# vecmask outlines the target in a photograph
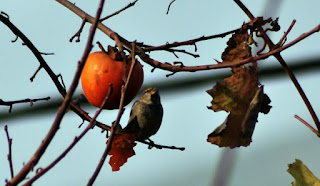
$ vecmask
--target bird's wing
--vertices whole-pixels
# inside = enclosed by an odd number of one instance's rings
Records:
[[[136,113],[135,112],[134,114],[135,110],[134,108],[137,102],[135,102],[132,107],[132,109],[130,113],[130,115],[127,126],[121,131],[125,132],[134,133],[138,133],[140,130],[138,122]]]
[[[137,119],[137,116],[133,116],[135,117],[130,117],[130,119],[127,125],[122,131],[128,133],[138,133],[140,130]]]

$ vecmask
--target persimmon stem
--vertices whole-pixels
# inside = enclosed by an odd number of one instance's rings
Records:
[[[96,42],[103,53],[107,54],[107,52],[99,41]]]

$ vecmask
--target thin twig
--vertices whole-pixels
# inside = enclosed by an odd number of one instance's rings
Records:
[[[92,48],[92,43],[93,39],[102,10],[104,0],[101,0],[100,3],[99,8],[98,8],[95,20],[91,27],[87,43],[82,57],[79,63],[71,85],[60,108],[59,109],[55,119],[48,133],[38,148],[35,153],[31,158],[20,171],[17,175],[8,182],[7,185],[16,185],[22,181],[38,162],[42,156],[55,135],[60,126],[61,121],[67,110],[70,104],[71,100],[71,98],[79,82],[80,76],[86,60]]]
[[[96,112],[92,119],[88,125],[85,129],[79,136],[74,138],[73,142],[59,155],[55,160],[46,167],[41,169],[29,180],[24,185],[24,186],[28,186],[30,185],[38,179],[52,168],[64,158],[79,141],[84,137],[86,133],[96,125],[96,120],[97,118],[100,114],[103,108],[103,107],[111,94],[113,90],[113,87],[111,83],[109,89],[109,90],[106,96],[106,97],[100,107]]]
[[[11,41],[13,43],[17,41],[19,37],[17,35],[15,39]]]
[[[159,149],[166,149],[177,150],[184,151],[185,149],[185,147],[179,147],[171,146],[161,145],[153,143],[148,142],[144,140],[139,140],[139,142],[145,144],[149,146],[149,149],[154,148],[152,147]]]
[[[9,19],[1,14],[0,15],[0,21],[4,23],[15,35],[19,36],[19,37],[31,51],[40,63],[40,66],[44,68],[54,83],[61,95],[65,96],[66,92],[66,91],[61,85],[58,80],[58,78],[45,61],[39,51],[27,37],[14,25],[11,23]]]
[[[304,102],[313,119],[316,126],[319,132],[320,128],[320,122],[311,104],[306,95],[295,76],[286,63],[279,52],[273,54],[276,59],[277,59],[284,69],[289,76],[291,80],[295,86]],[[309,36],[311,32],[314,33],[319,31],[320,29],[320,25],[317,26],[317,27],[307,33],[302,34],[302,35],[295,40],[286,45],[292,44],[290,46],[294,45],[295,44],[305,38]],[[254,20],[255,18],[251,12],[245,6],[240,0],[234,0],[237,5],[242,9],[251,20]],[[268,45],[271,51],[275,46],[275,45],[261,27],[259,29],[265,41]]]
[[[145,62],[155,68],[159,68],[165,70],[173,72],[177,72],[186,71],[192,72],[204,70],[223,68],[227,68],[252,62],[257,60],[264,59],[276,53],[280,52],[298,42],[314,33],[319,31],[320,25],[319,25],[309,32],[300,36],[300,37],[288,44],[275,50],[270,51],[268,54],[263,54],[253,58],[249,58],[233,63],[224,62],[220,64],[209,65],[195,66],[189,66],[181,67],[173,66],[169,64],[160,62],[151,58],[143,52],[145,51],[136,45],[136,52],[139,57]],[[122,37],[112,30],[101,23],[99,23],[98,28],[112,39],[115,40],[117,35],[120,42],[128,49],[132,49],[131,43]],[[73,4],[66,0],[55,0],[57,1],[69,9],[83,19],[85,17],[88,21],[88,22],[92,23],[93,19],[92,17]],[[269,44],[270,38],[266,37],[268,38],[264,38]],[[242,6],[245,11],[246,7]],[[253,18],[255,17],[251,16],[253,20]],[[237,2],[239,1],[234,0]]]
[[[122,44],[124,46],[129,50],[132,50],[132,47],[131,42],[122,37],[112,30],[101,23],[98,24],[98,29],[99,29],[108,36],[112,39],[114,40],[118,39]],[[76,6],[72,3],[66,0],[55,0],[70,10],[83,19],[84,18],[86,18],[88,22],[92,23],[94,19],[93,18],[93,17],[89,15],[85,12]],[[136,54],[140,56],[139,57],[143,58],[145,62],[154,67],[158,68],[158,65],[162,67],[161,63],[157,61],[152,59],[147,55],[145,54],[143,49],[141,47],[137,46],[136,47]],[[209,67],[207,65],[203,66],[196,66],[191,68],[180,68],[182,69],[173,68],[169,64],[169,66],[164,65],[164,66],[163,70],[167,70],[173,72],[184,71],[188,71],[193,72],[199,70],[207,70],[211,69],[209,65]],[[223,67],[221,68],[225,68],[230,67],[230,63],[228,67]],[[218,37],[218,35],[216,36],[211,36],[214,37]],[[216,68],[215,65],[212,69]]]
[[[248,63],[252,63],[252,61],[256,61],[264,59],[266,59],[271,56],[276,54],[292,46],[313,34],[320,31],[320,25],[317,25],[317,26],[308,32],[301,35],[299,37],[285,45],[279,48],[275,48],[267,53],[262,54],[255,57],[252,57],[241,60],[235,62],[231,62],[225,61],[221,63],[209,65],[191,66],[177,66],[166,63],[160,62],[149,57],[148,55],[144,54],[139,54],[139,57],[145,62],[153,67],[173,72],[180,72],[184,71],[191,72],[206,70],[213,69],[228,68],[236,66],[243,65]]]
[[[72,3],[67,0],[56,0],[56,1],[70,10],[80,17],[81,19],[86,18],[87,21],[92,24],[95,20],[94,17],[91,16]],[[100,22],[99,21],[97,28],[107,35],[112,39],[115,40],[115,35],[117,35],[117,33],[112,30],[104,25]],[[122,44],[126,46],[127,48],[131,49],[131,42],[127,41],[127,40],[120,36],[118,36],[118,37]]]
[[[170,10],[171,6],[176,0],[172,0],[168,6],[166,14],[168,15],[168,14]]]
[[[281,46],[282,44],[283,46],[285,39],[286,41],[287,36],[293,27],[296,22],[296,20],[293,20],[289,27],[282,37],[279,41],[277,45]]]
[[[40,52],[41,55],[54,55],[54,53],[50,52],[52,53],[43,52]]]
[[[138,0],[134,0],[136,1],[130,3],[126,6],[119,10],[101,19],[100,22],[102,22],[118,14],[131,7],[135,5]]]
[[[72,42],[74,38],[76,38],[77,36],[76,42],[80,42],[80,38],[81,34],[86,22],[87,22],[85,17],[84,19],[83,17],[82,23],[79,29],[76,34],[71,37],[69,41]]]
[[[14,176],[13,164],[12,159],[12,139],[10,138],[7,125],[5,125],[4,128],[7,138],[8,143],[8,147],[9,151],[7,157],[9,163],[11,178],[15,177]]]
[[[0,99],[0,105],[8,106],[10,107],[9,110],[9,114],[12,110],[12,108],[13,104],[24,103],[29,103],[30,105],[31,106],[32,106],[34,102],[48,100],[51,98],[49,97],[44,97],[46,98],[30,99],[17,100],[13,101],[2,101],[4,100]]]
[[[87,185],[93,185],[93,184],[97,177],[104,163],[106,158],[110,151],[112,147],[112,143],[115,135],[116,129],[117,129],[122,115],[124,111],[124,100],[126,95],[126,91],[131,79],[132,73],[135,67],[136,62],[135,57],[135,42],[133,42],[132,59],[131,67],[127,78],[123,78],[126,79],[124,87],[123,85],[121,91],[121,96],[118,114],[116,119],[112,126],[111,131],[111,133],[107,142],[107,145],[105,150],[94,172]],[[126,73],[124,73],[124,76],[126,76]]]
[[[89,181],[87,184],[87,186],[89,186],[93,185],[93,184],[97,177],[103,165],[108,154],[110,150],[109,146],[108,144],[104,151],[102,156],[101,157],[100,161],[99,161],[98,165]],[[112,129],[111,131],[113,131]]]
[[[30,79],[30,80],[32,83],[34,79],[39,71],[40,71],[42,67],[40,64],[36,71],[32,76]]]
[[[50,77],[61,95],[65,98],[66,93],[65,86],[61,75],[56,75],[51,69],[43,58],[40,52],[25,35],[16,27],[12,24],[8,18],[9,16],[5,14],[2,11],[2,14],[0,14],[0,19],[4,24],[8,26],[8,28],[22,40],[35,56],[40,64],[44,69]],[[72,110],[77,114],[83,119],[87,121],[91,121],[92,118],[84,111],[75,104],[71,102],[70,105]],[[97,126],[103,129],[104,130],[111,130],[111,127],[99,122],[97,122]],[[59,78],[61,78],[62,85],[60,82],[59,82]],[[94,18],[91,19],[94,20]]]
[[[195,58],[200,57],[200,55],[196,54],[194,54],[185,50],[181,49],[173,49],[170,48],[166,49],[162,49],[169,52],[172,52],[175,56],[176,58],[180,58],[174,53],[176,52],[183,53],[191,56]]]
[[[70,105],[71,110],[77,114],[82,119],[90,122],[92,119],[88,114],[77,105],[75,103],[71,102]],[[95,122],[95,126],[97,126],[103,130],[111,131],[111,127],[107,125],[97,121]]]
[[[148,55],[144,53],[144,51],[141,47],[137,46],[136,47],[136,52],[139,57],[145,62],[153,67],[174,72],[186,71],[193,72],[201,70],[205,70],[221,68],[227,68],[231,67],[248,63],[251,63],[252,60],[255,60],[255,58],[249,58],[242,60],[237,63],[232,62],[232,63],[225,62],[220,64],[210,65],[194,66],[190,66],[180,67],[169,65],[171,64],[162,63],[149,57]],[[127,48],[127,49],[132,50],[132,46],[130,42],[125,39],[112,30],[101,23],[99,23],[98,28],[112,39],[114,40],[118,39],[121,43],[121,44]],[[94,19],[89,15],[73,4],[66,0],[55,0],[58,2],[69,9],[80,17],[83,18],[85,17],[88,21],[88,22],[92,23]],[[264,59],[268,57],[268,55],[263,55],[256,58],[257,59]],[[278,50],[274,50],[273,52],[278,52],[285,48],[282,48]]]
[[[142,49],[145,51],[153,51],[162,50],[175,47],[190,45],[193,45],[198,42],[213,39],[218,38],[222,38],[226,36],[236,32],[240,30],[239,29],[235,29],[230,31],[218,34],[207,36],[203,36],[193,39],[192,39],[185,41],[169,43],[163,45],[157,46],[151,46],[145,45],[146,47]]]
[[[299,121],[305,125],[313,132],[319,137],[320,137],[320,135],[319,131],[318,131],[307,122],[297,115],[294,116],[294,117],[299,120]]]

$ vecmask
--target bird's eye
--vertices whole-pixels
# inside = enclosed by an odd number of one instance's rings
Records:
[[[149,88],[145,90],[144,93],[150,92],[152,89],[153,88]]]

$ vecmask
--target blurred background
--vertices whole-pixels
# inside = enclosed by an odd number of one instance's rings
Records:
[[[297,159],[302,160],[316,176],[320,176],[319,146],[320,141],[310,130],[293,117],[296,114],[313,124],[312,118],[293,84],[274,58],[270,57],[266,60],[259,62],[261,73],[260,81],[271,100],[272,109],[266,116],[260,113],[250,146],[235,149],[221,148],[206,142],[207,135],[225,120],[227,113],[223,112],[216,113],[207,109],[212,99],[205,91],[212,88],[216,83],[231,74],[229,69],[223,69],[192,73],[188,72],[178,73],[168,78],[164,75],[171,73],[157,69],[152,74],[150,65],[144,64],[145,79],[144,86],[155,86],[159,88],[165,114],[161,129],[152,139],[158,144],[186,147],[186,151],[149,149],[146,145],[140,143],[135,147],[136,155],[128,160],[119,172],[112,172],[107,159],[94,185],[224,185],[237,186],[260,185],[289,185],[294,179],[286,172],[287,165]],[[5,179],[11,178],[7,159],[8,149],[4,126],[8,125],[10,136],[13,140],[12,155],[15,174],[33,154],[50,128],[62,99],[48,75],[43,69],[39,72],[34,81],[30,83],[30,78],[39,66],[38,61],[20,39],[13,43],[16,37],[4,24],[0,23],[0,98],[7,101],[31,98],[51,97],[50,101],[36,102],[31,108],[28,103],[13,105],[12,113],[8,113],[9,107],[0,105],[0,184],[5,185]],[[172,4],[168,16],[166,12],[171,0],[139,0],[135,6],[103,22],[106,25],[128,40],[157,46],[168,42],[183,41],[199,37],[217,34],[238,28],[249,19],[233,1],[185,1],[177,0]],[[8,14],[11,20],[33,43],[42,52],[55,54],[43,57],[54,72],[62,75],[66,88],[70,86],[75,71],[85,46],[90,25],[86,24],[80,38],[80,43],[68,41],[78,30],[83,20],[55,1],[32,0],[27,2],[2,0],[0,10]],[[95,169],[106,146],[106,134],[96,127],[88,133],[74,149],[56,166],[33,185],[85,185]],[[320,23],[319,1],[262,0],[254,1],[242,1],[255,16],[278,18],[281,30],[270,35],[274,43],[278,42],[293,20],[297,22],[287,38],[289,42]],[[294,72],[317,113],[319,113],[320,51],[320,34],[315,34],[281,53],[283,57]],[[182,61],[186,65],[194,65],[215,64],[214,59],[220,60],[229,37],[206,41],[197,43],[199,58],[194,58],[180,53],[178,60],[172,53],[160,52],[151,53],[151,57],[162,62]],[[54,160],[84,128],[77,128],[83,121],[70,110],[63,119],[60,129],[36,168],[44,167]],[[130,1],[107,0],[103,12],[104,17],[126,6]],[[95,15],[98,1],[76,0],[72,2],[91,15]],[[103,111],[98,120],[109,125],[116,118],[117,110],[112,111]],[[94,41],[99,41],[105,46],[115,44],[105,35],[98,30]],[[97,109],[89,104],[84,104],[80,106],[92,116]],[[123,126],[128,120],[131,103],[127,107],[121,121]],[[193,53],[194,46],[180,47]],[[80,84],[75,94],[75,98],[82,93]],[[93,51],[99,50],[98,46],[94,45]]]

